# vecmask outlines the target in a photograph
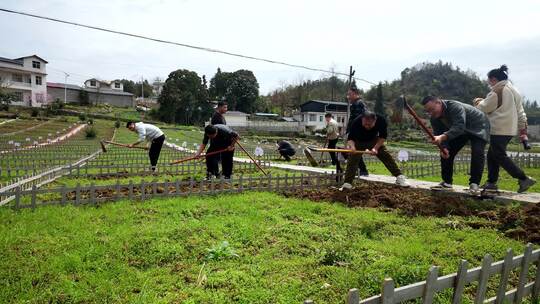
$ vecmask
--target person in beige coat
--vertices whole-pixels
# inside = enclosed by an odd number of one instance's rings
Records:
[[[327,113],[325,114],[326,126],[326,137],[328,144],[328,148],[333,149],[335,149],[338,141],[339,139],[339,128],[337,123],[333,118],[331,113]],[[332,161],[332,165],[339,165],[335,152],[329,152]]]
[[[487,114],[491,126],[490,137],[490,144],[487,155],[488,173],[488,178],[487,183],[483,186],[485,191],[498,191],[497,183],[499,176],[499,170],[501,166],[504,169],[514,178],[518,179],[519,188],[518,192],[523,192],[530,188],[536,181],[531,178],[526,176],[522,169],[517,166],[508,156],[506,152],[508,144],[515,135],[526,136],[527,122],[527,117],[523,107],[521,95],[508,79],[508,69],[505,64],[499,68],[491,70],[488,74],[488,80],[491,90],[485,98],[476,98],[474,101],[475,106],[482,111]]]

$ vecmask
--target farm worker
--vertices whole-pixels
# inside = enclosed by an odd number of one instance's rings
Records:
[[[487,116],[481,111],[470,105],[458,101],[448,100],[444,100],[435,96],[425,96],[422,101],[425,110],[430,116],[431,125],[433,129],[434,137],[433,143],[442,145],[443,149],[440,153],[441,173],[443,181],[436,186],[432,187],[433,190],[452,190],[453,174],[453,167],[454,159],[458,152],[469,142],[471,147],[470,176],[469,183],[469,191],[473,194],[479,194],[479,184],[481,180],[484,168],[485,158],[485,147],[489,138],[490,126]]]
[[[207,125],[205,128],[203,142],[200,146],[195,156],[200,156],[210,141],[210,146],[206,152],[207,153],[226,149],[226,151],[206,157],[207,175],[207,179],[210,179],[212,175],[216,177],[220,177],[219,168],[219,162],[221,159],[222,165],[222,173],[225,179],[230,179],[232,174],[233,168],[234,147],[236,142],[239,138],[239,135],[226,125],[219,124],[215,125]]]
[[[369,154],[377,156],[396,179],[396,184],[400,186],[406,187],[410,186],[395,161],[386,148],[384,144],[387,137],[387,123],[383,117],[367,110],[364,114],[358,117],[352,122],[347,139],[347,148],[354,151],[359,150],[364,150]],[[356,173],[356,168],[360,159],[360,154],[351,153],[348,158],[344,183],[339,190],[352,189],[352,183]]]
[[[216,109],[211,119],[210,125],[215,125],[219,124],[223,125],[226,125],[226,121],[224,117],[224,115],[228,110],[228,105],[226,101],[222,100],[218,102]]]
[[[527,117],[522,104],[522,97],[509,80],[507,73],[508,69],[506,65],[503,65],[499,68],[489,71],[488,75],[488,82],[491,87],[491,92],[489,92],[485,99],[481,98],[475,98],[474,103],[478,109],[487,114],[491,125],[490,138],[490,144],[487,154],[488,176],[487,183],[482,187],[486,191],[498,191],[497,183],[499,176],[499,168],[501,167],[507,171],[509,175],[518,180],[519,187],[518,192],[524,192],[537,182],[531,178],[526,176],[522,169],[517,166],[508,156],[506,152],[507,146],[513,137],[519,132],[521,141],[526,140],[527,132]]]
[[[281,156],[285,158],[286,161],[290,161],[291,159],[290,157],[295,155],[296,151],[290,142],[289,142],[285,140],[282,140],[277,142],[277,149]]]
[[[339,139],[339,130],[337,122],[334,120],[331,113],[327,113],[325,114],[326,126],[326,139],[328,143],[328,148],[331,149],[335,149],[338,141]],[[329,152],[332,161],[332,165],[339,165],[335,152]]]
[[[139,138],[138,141],[127,146],[131,148],[145,141],[151,142],[149,150],[149,155],[151,166],[152,171],[155,171],[156,167],[163,144],[165,140],[165,136],[163,132],[157,127],[151,124],[140,122],[136,123],[130,120],[125,126],[131,131],[138,133]]]
[[[355,82],[353,81],[347,93],[347,99],[350,104],[350,114],[346,130],[347,135],[350,131],[352,123],[355,119],[363,114],[366,110],[366,106],[362,101],[360,95],[360,91],[357,87]],[[358,155],[359,159],[357,164],[359,171],[359,176],[368,176],[369,173],[361,155]]]

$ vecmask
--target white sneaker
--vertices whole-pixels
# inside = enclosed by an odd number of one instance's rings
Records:
[[[406,176],[402,175],[400,175],[396,177],[396,184],[402,187],[410,187],[410,185],[407,181]]]
[[[476,195],[480,193],[480,190],[479,185],[475,183],[471,183],[469,186],[469,193],[473,195]]]
[[[352,189],[352,185],[349,183],[345,183],[338,189],[341,191],[348,190]]]

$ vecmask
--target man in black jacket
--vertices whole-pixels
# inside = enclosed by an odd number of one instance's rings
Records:
[[[347,125],[346,132],[348,134],[353,121],[358,117],[362,115],[366,110],[365,104],[362,101],[360,95],[360,91],[357,87],[355,82],[353,81],[347,93],[347,99],[350,104],[350,114]],[[368,172],[367,168],[363,159],[360,154],[358,162],[359,176],[368,176]]]
[[[278,147],[277,149],[280,154],[280,155],[284,157],[286,161],[290,161],[291,160],[291,156],[294,156],[296,152],[296,151],[290,142],[283,140],[277,142]]]
[[[222,163],[222,172],[225,179],[230,179],[233,169],[234,146],[239,137],[237,133],[225,125],[217,124],[219,125],[209,125],[205,127],[203,142],[197,151],[196,156],[200,156],[209,142],[210,142],[210,146],[206,152],[207,153],[220,150],[227,149],[226,151],[206,157],[207,173],[207,179],[212,176],[219,177],[219,159]]]
[[[224,115],[228,110],[228,105],[226,101],[223,100],[218,102],[216,109],[211,119],[210,125],[216,125],[220,124],[222,125],[226,125],[226,121],[224,117]]]
[[[485,157],[485,146],[489,139],[490,129],[489,121],[486,115],[481,111],[470,105],[451,100],[443,100],[435,96],[427,96],[421,101],[425,109],[431,118],[431,123],[435,137],[433,143],[442,145],[444,149],[441,153],[441,172],[443,181],[432,189],[437,190],[451,190],[453,179],[453,167],[454,159],[458,152],[469,142],[471,146],[471,154],[470,175],[469,184],[471,193],[476,194],[479,192],[479,186],[484,169]]]
[[[364,151],[369,154],[375,155],[396,178],[396,184],[400,186],[406,187],[410,186],[393,158],[386,148],[384,144],[388,134],[386,121],[383,117],[372,112],[367,111],[361,116],[356,118],[351,125],[351,129],[347,138],[347,148],[354,151]],[[356,167],[361,155],[352,153],[347,160],[347,166],[344,183],[339,190],[351,189],[354,178],[356,174]]]

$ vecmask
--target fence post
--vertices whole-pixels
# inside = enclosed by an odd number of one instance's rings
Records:
[[[433,303],[433,300],[435,292],[435,285],[437,281],[438,275],[439,267],[435,266],[431,266],[429,270],[428,275],[426,281],[426,285],[424,289],[423,295],[423,299],[422,303],[429,304]]]
[[[75,191],[75,204],[78,205],[80,204],[81,197],[79,196],[81,196],[80,189],[80,183],[77,183],[77,185]]]
[[[454,286],[453,298],[452,299],[452,304],[460,304],[461,302],[462,296],[466,282],[466,278],[468,269],[468,262],[465,260],[461,260],[455,281]]]
[[[240,192],[244,191],[244,174],[240,174],[240,176],[238,180],[238,192]]]
[[[358,304],[360,300],[359,295],[358,289],[354,288],[349,290],[347,298],[347,304]]]
[[[63,185],[60,192],[61,194],[61,205],[64,206],[66,205],[66,189],[65,185]]]
[[[90,204],[96,204],[95,195],[95,187],[94,183],[91,183],[90,188]]]
[[[479,278],[476,296],[474,302],[476,304],[483,304],[487,288],[487,284],[489,277],[489,271],[492,263],[492,259],[491,255],[487,254],[486,254],[483,260]]]
[[[394,302],[394,281],[390,278],[386,278],[383,283],[381,295],[381,300],[382,304],[393,304]]]
[[[538,304],[538,298],[540,290],[540,259],[538,259],[536,264],[537,268],[532,294],[532,303]]]
[[[500,304],[504,303],[506,290],[508,281],[509,275],[512,269],[513,253],[513,252],[512,248],[508,249],[504,261],[499,286],[496,297],[495,304]]]
[[[129,180],[128,189],[128,198],[129,200],[133,200],[133,191],[134,193],[133,181],[131,180]]]
[[[36,207],[36,196],[37,186],[34,184],[31,189],[31,201],[32,209],[35,209]]]
[[[115,195],[114,200],[116,201],[120,199],[120,194],[121,190],[120,185],[118,180],[116,181],[115,190]]]
[[[514,303],[518,303],[518,304],[522,302],[524,292],[525,284],[527,283],[529,266],[533,247],[531,243],[528,243],[525,250],[524,255],[522,262],[520,271],[519,280],[517,287],[516,295],[514,299]]]
[[[146,184],[144,180],[142,180],[140,184],[141,200],[142,201],[146,200],[145,199],[145,192]]]

